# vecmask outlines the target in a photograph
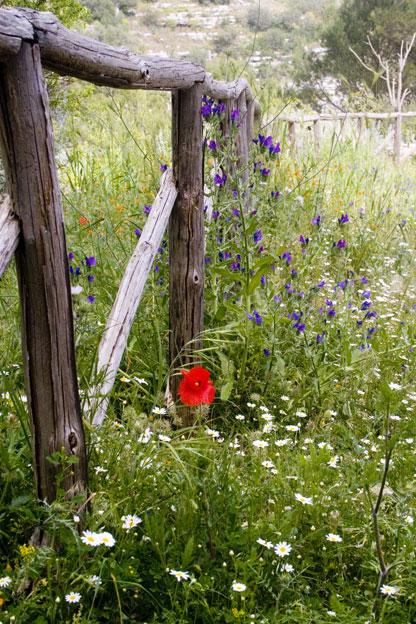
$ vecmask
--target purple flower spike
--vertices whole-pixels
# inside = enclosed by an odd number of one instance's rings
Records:
[[[299,333],[303,333],[305,331],[306,325],[303,323],[296,322],[292,327],[296,329]]]
[[[221,175],[217,173],[214,177],[214,184],[219,187],[223,187],[225,184],[227,179],[227,175],[224,173],[221,177]]]
[[[319,214],[314,217],[313,218],[311,222],[313,226],[314,225],[319,226],[321,221],[321,217]]]
[[[136,238],[137,236],[138,238],[141,236],[142,230],[140,228],[136,228],[135,231]]]
[[[71,262],[74,258],[74,254],[73,252],[69,252],[68,255],[69,262],[70,260]]]
[[[275,155],[281,152],[281,147],[279,142],[274,146],[270,146],[269,149],[270,155]]]
[[[349,222],[349,217],[348,213],[344,213],[346,214],[342,214],[340,218],[338,219],[338,223],[341,225]]]
[[[270,169],[268,168],[262,168],[260,171],[261,175],[265,177],[267,177],[270,173]]]
[[[93,256],[89,256],[91,257],[86,257],[85,262],[87,267],[97,266],[96,265],[96,258]]]
[[[152,207],[151,205],[145,205],[143,209],[145,215],[149,215],[151,211]]]
[[[339,249],[344,249],[346,246],[347,245],[345,239],[341,239],[337,241],[336,246]]]
[[[94,303],[96,298],[95,297],[94,295],[90,295],[87,297],[87,301],[91,304]]]
[[[254,232],[253,237],[254,242],[256,243],[260,242],[263,238],[263,235],[261,229],[259,229]]]
[[[231,121],[234,122],[239,118],[240,113],[239,109],[233,109],[231,113]]]
[[[215,140],[210,140],[208,144],[208,148],[213,151],[215,151],[217,148],[217,144]]]

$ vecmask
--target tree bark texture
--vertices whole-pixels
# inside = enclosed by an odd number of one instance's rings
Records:
[[[23,356],[29,409],[31,421],[34,468],[39,499],[51,502],[56,498],[56,478],[61,468],[49,463],[48,458],[52,453],[63,451],[79,461],[66,467],[61,485],[69,496],[86,491],[86,456],[76,372],[69,276],[61,202],[54,157],[53,136],[47,94],[42,72],[39,45],[22,41],[21,50],[0,67],[0,138],[12,204],[21,226],[20,242],[15,253],[21,302]]]
[[[202,85],[196,85],[190,89],[177,91],[173,96],[172,138],[174,176],[177,182],[178,195],[172,212],[169,227],[170,265],[169,307],[170,323],[170,354],[171,374],[169,387],[173,400],[177,400],[180,377],[177,373],[179,368],[192,363],[193,353],[202,347],[204,279],[204,224],[203,201],[202,144],[202,125],[200,111],[202,92]],[[192,411],[188,408],[182,408],[180,415],[184,425],[192,425]]]
[[[7,196],[0,204],[0,279],[9,263],[16,249],[18,242],[20,230],[19,222],[13,214],[11,208],[10,198]]]

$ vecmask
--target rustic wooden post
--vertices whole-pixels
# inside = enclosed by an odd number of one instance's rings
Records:
[[[237,154],[237,159],[238,167],[241,172],[241,178],[243,182],[247,182],[249,175],[248,167],[249,161],[249,145],[247,137],[248,136],[247,129],[247,113],[246,92],[242,90],[242,92],[237,100],[237,110],[240,112],[237,120],[237,136],[236,140]]]
[[[393,148],[394,158],[396,162],[400,161],[401,152],[402,132],[402,117],[399,111],[395,119],[394,124],[394,143]]]
[[[76,372],[69,276],[61,202],[54,157],[53,136],[47,94],[42,72],[39,46],[23,41],[19,52],[0,68],[0,139],[11,198],[15,212],[20,222],[20,240],[16,253],[16,260],[21,302],[23,356],[29,409],[32,427],[34,468],[38,498],[50,502],[55,499],[58,472],[63,469],[61,486],[71,496],[86,491],[86,456]],[[49,455],[61,451],[79,461],[62,467],[56,466],[48,461]]]
[[[290,149],[292,156],[296,151],[296,124],[294,120],[290,120],[288,123],[288,130]]]
[[[254,129],[255,106],[255,101],[252,99],[247,99],[246,125],[247,139],[247,145],[250,146],[252,141],[255,137],[254,138],[255,127]]]
[[[356,144],[358,147],[360,143],[361,143],[363,131],[363,117],[359,116],[357,119],[357,140]]]
[[[182,89],[173,93],[172,102],[173,107],[172,130],[173,170],[177,185],[178,194],[169,223],[170,271],[169,299],[170,337],[169,343],[171,372],[169,387],[173,400],[177,400],[180,377],[177,373],[180,367],[192,363],[193,353],[202,346],[201,333],[203,329],[204,261],[204,223],[203,200],[202,145],[202,124],[200,112],[203,85],[197,84],[189,89]],[[184,407],[179,410],[182,423],[187,426],[193,424],[193,411]]]
[[[317,120],[316,118],[313,122],[314,143],[314,147],[316,155],[319,155],[320,150],[321,138],[321,124],[319,116]]]

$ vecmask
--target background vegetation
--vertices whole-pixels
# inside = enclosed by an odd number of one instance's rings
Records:
[[[213,115],[204,120],[206,184],[215,211],[206,224],[206,331],[199,359],[210,371],[218,393],[212,407],[197,412],[197,425],[191,431],[178,428],[174,411],[165,413],[168,329],[167,306],[168,248],[163,242],[131,335],[104,427],[98,431],[91,428],[86,399],[95,381],[95,351],[121,277],[159,186],[160,165],[170,164],[170,99],[168,94],[118,92],[73,82],[60,82],[53,114],[73,285],[83,289],[73,296],[78,370],[88,442],[91,501],[80,528],[83,500],[66,501],[63,492],[50,507],[35,500],[29,430],[20,349],[18,294],[13,265],[0,282],[0,610],[1,621],[30,623],[87,622],[326,624],[330,622],[410,624],[416,620],[415,509],[415,313],[415,165],[410,158],[397,167],[372,134],[327,133],[319,150],[305,137],[296,155],[290,153],[278,114],[290,100],[279,79],[254,82],[263,111],[261,134],[282,148],[272,156],[261,138],[253,143],[247,184],[228,169],[232,151],[220,138],[220,117]],[[234,58],[221,54],[211,61],[218,76],[237,76],[243,67],[244,52]],[[135,24],[135,17],[114,12],[112,36],[119,37],[124,23]],[[85,529],[99,535],[108,531],[113,539],[93,547],[85,543]],[[384,475],[387,479],[378,515],[379,536],[374,528],[373,513]],[[155,13],[154,39],[160,27],[159,2],[147,3]],[[32,545],[31,540],[39,527],[48,537],[47,543]],[[380,545],[389,570],[380,584]],[[63,471],[72,469],[64,455],[51,458]],[[214,175],[224,170],[230,174],[225,185],[216,185]],[[70,25],[80,9],[75,3],[65,19]],[[107,25],[95,21],[87,27],[94,33]],[[88,267],[85,258],[95,256],[96,267]],[[243,7],[248,29],[251,7]],[[70,5],[50,5],[55,12]]]

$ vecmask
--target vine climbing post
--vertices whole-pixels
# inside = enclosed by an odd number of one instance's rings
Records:
[[[14,211],[20,224],[20,240],[15,254],[21,303],[23,358],[32,434],[33,460],[38,498],[50,502],[56,498],[58,470],[62,470],[61,486],[69,496],[86,492],[86,455],[76,372],[70,288],[62,209],[54,156],[53,137],[47,93],[42,72],[40,52],[37,44],[22,41],[20,50],[4,64],[0,66],[0,142]],[[48,459],[53,453],[59,453],[61,459],[53,464]]]
[[[172,120],[173,171],[178,193],[169,224],[170,270],[169,303],[170,335],[169,345],[171,372],[169,387],[173,400],[177,400],[180,377],[177,373],[179,368],[190,364],[194,359],[193,353],[202,347],[204,279],[204,224],[203,201],[202,140],[202,122],[200,113],[202,93],[202,84],[196,83],[192,88],[174,91],[172,98],[173,115]],[[181,407],[179,412],[183,425],[191,425],[194,420],[190,408]]]

